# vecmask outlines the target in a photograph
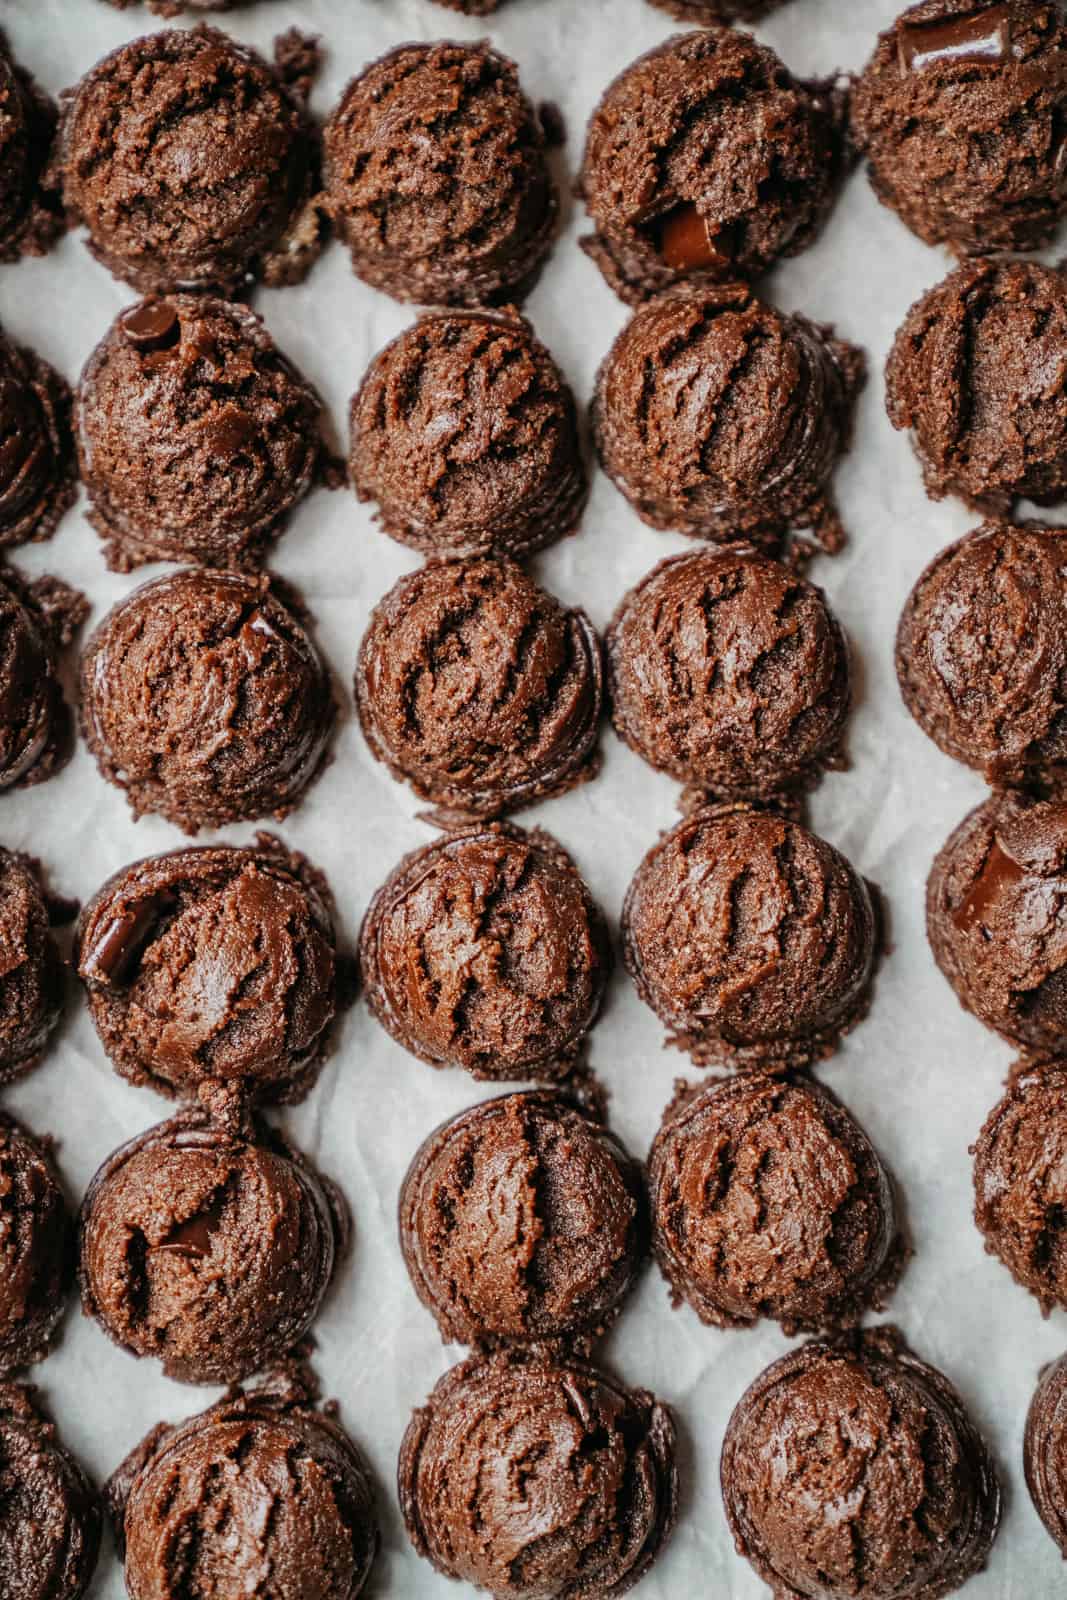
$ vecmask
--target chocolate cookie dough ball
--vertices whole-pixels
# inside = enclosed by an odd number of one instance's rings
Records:
[[[276,1363],[303,1338],[319,1309],[345,1241],[341,1203],[307,1162],[272,1129],[235,1116],[218,1120],[196,1107],[138,1137],[111,1156],[94,1177],[82,1206],[79,1225],[80,1273],[84,1308],[117,1343],[140,1357],[158,1357],[167,1376],[188,1383],[232,1383]]]
[[[10,1600],[80,1600],[87,1590],[97,1562],[101,1528],[100,1504],[82,1468],[62,1445],[33,1388],[0,1383],[0,1591]]]
[[[282,1102],[301,1098],[314,1081],[325,1053],[339,995],[331,898],[324,880],[306,860],[265,834],[253,849],[221,846],[183,849],[136,862],[110,878],[84,908],[77,927],[74,959],[103,1048],[122,1076],[171,1096],[195,1096],[205,1081],[241,1082],[257,1098]]]
[[[914,304],[898,333],[886,368],[887,410],[895,428],[909,430],[928,492],[934,500],[953,494],[980,511],[1007,518],[1019,498],[1054,504],[1067,496],[1067,395],[1060,374],[1060,360],[1067,337],[1067,275],[1056,269],[1024,261],[978,261],[961,267]]]
[[[811,527],[827,549],[838,549],[844,538],[829,488],[833,471],[850,444],[854,401],[866,372],[863,354],[799,315],[785,315],[755,298],[744,285],[672,290],[638,311],[616,340],[599,372],[593,406],[594,437],[603,468],[646,524],[724,543],[746,539],[775,552],[790,527]]]
[[[705,794],[756,799],[814,785],[826,766],[840,763],[843,729],[851,705],[848,643],[822,592],[779,563],[747,552],[700,551],[661,562],[621,601],[605,640],[613,725],[620,737],[652,766]]]
[[[56,130],[57,112],[54,103],[13,59],[5,36],[0,28],[0,263],[12,263],[24,255],[44,255],[65,228],[61,201],[46,175]]]
[[[565,1077],[599,1011],[612,958],[605,924],[571,858],[547,834],[497,824],[461,830],[406,856],[374,896],[361,930],[360,959],[368,1004],[382,1026],[411,1053],[436,1067],[460,1066],[480,1080]]]
[[[760,1068],[805,1064],[826,1057],[866,1011],[877,946],[876,922],[868,887],[841,853],[805,828],[774,813],[721,805],[696,812],[671,829],[645,856],[629,888],[622,913],[625,959],[640,995],[668,1027],[668,1042],[686,1050],[699,1065]]]
[[[372,1482],[363,1456],[332,1415],[314,1408],[311,1387],[300,1379],[274,1377],[255,1389],[234,1390],[209,1409],[179,1425],[158,1425],[111,1478],[108,1493],[129,1594],[135,1600],[232,1600],[235,1594],[269,1593],[271,1600],[355,1600],[366,1584],[380,1542]]]
[[[651,4],[655,5],[681,20],[706,25],[722,22],[757,20],[783,4],[785,0],[650,0]]]
[[[928,244],[944,244],[960,255],[990,250],[1032,250],[1050,241],[1067,204],[1064,174],[1067,86],[1061,64],[1067,45],[1067,27],[1060,6],[1045,0],[923,0],[907,9],[883,35],[852,94],[852,135],[869,160],[871,181],[878,198]]]
[[[105,779],[125,791],[134,815],[156,812],[187,832],[270,815],[280,819],[292,810],[321,769],[336,710],[329,673],[303,623],[272,589],[270,581],[216,571],[184,571],[146,583],[117,604],[97,627],[86,646],[81,665],[82,722],[86,740]]]
[[[259,566],[268,543],[325,466],[320,400],[277,348],[259,317],[245,307],[201,295],[146,300],[122,313],[90,357],[80,379],[77,407],[78,454],[91,505],[90,518],[104,540],[109,566],[123,572],[148,561],[171,560],[222,568]]]
[[[1026,1480],[1033,1503],[1047,1531],[1067,1559],[1067,1357],[1062,1357],[1044,1369],[1029,1408],[1024,1439],[1023,1457]]]
[[[6,1375],[44,1359],[54,1342],[74,1276],[73,1228],[48,1141],[39,1141],[6,1115],[0,1113],[0,1374]],[[3,1575],[3,1535],[0,1531],[0,1579]]]
[[[614,1320],[638,1273],[647,1243],[647,1217],[642,1173],[615,1137],[577,1109],[550,1095],[520,1092],[478,1105],[439,1127],[419,1148],[404,1179],[399,1206],[400,1241],[408,1271],[418,1296],[435,1318],[445,1341],[487,1344],[566,1339],[570,1348],[587,1345]]]
[[[536,111],[520,89],[516,64],[484,44],[445,43],[404,45],[374,62],[349,84],[325,129],[325,184],[332,218],[359,278],[399,300],[428,304],[473,306],[517,302],[530,290],[550,249],[558,215],[558,197],[546,164],[546,138]]]
[[[1067,1053],[1067,804],[998,795],[977,808],[959,825],[935,859],[927,887],[927,932],[934,956],[963,1006],[1001,1036],[1027,1051]]]
[[[737,1549],[777,1595],[825,1600],[934,1600],[960,1587],[984,1566],[1000,1520],[1000,1491],[993,1463],[958,1394],[941,1374],[912,1355],[894,1329],[881,1328],[850,1340],[809,1343],[773,1364],[746,1391],[730,1419],[721,1455],[721,1484],[727,1516]]]
[[[1056,1305],[1067,1307],[1067,1067],[1051,1064],[1019,1073],[987,1119],[974,1150],[975,1222],[985,1238],[987,1251],[999,1258],[1017,1281],[1037,1298],[1045,1315]]]
[[[426,1406],[414,1413],[401,1447],[397,1482],[405,1524],[416,1550],[440,1572],[505,1600],[577,1600],[578,1595],[619,1596],[636,1583],[656,1560],[674,1525],[677,1495],[674,1427],[669,1411],[644,1390],[629,1390],[592,1367],[511,1353],[485,1359],[476,1357],[454,1368],[438,1382]]]
[[[596,231],[581,243],[617,294],[633,304],[682,279],[728,280],[759,275],[780,258],[797,254],[811,243],[830,208],[844,165],[844,99],[831,82],[804,82],[794,78],[771,48],[732,28],[714,27],[673,37],[635,61],[609,86],[590,122],[579,185]],[[752,7],[690,3],[666,6],[694,22],[754,12]]]
[[[29,1071],[39,1061],[48,1038],[58,1020],[63,1005],[63,979],[61,961],[50,931],[50,909],[41,886],[38,863],[30,857],[0,847],[0,1084],[7,1083]]]
[[[107,269],[142,292],[210,288],[230,293],[258,278],[275,285],[301,278],[317,252],[318,221],[304,212],[316,181],[315,139],[306,110],[258,53],[212,28],[189,30],[163,30],[132,41],[105,56],[71,91],[63,115],[59,154],[66,205],[88,229],[92,251]]]
[[[84,596],[57,579],[44,577],[29,583],[7,567],[0,578],[0,791],[44,782],[65,765],[73,751],[73,722],[57,674],[58,649],[68,644],[89,610]]]
[[[452,822],[494,817],[560,793],[593,776],[602,696],[600,641],[583,611],[566,611],[513,564],[487,559],[463,563],[432,563],[401,579],[376,607],[360,647],[355,680],[356,701],[363,733],[375,757],[439,810],[439,821]]]
[[[757,1075],[681,1091],[666,1113],[648,1158],[655,1256],[677,1300],[685,1300],[706,1324],[742,1328],[766,1317],[779,1321],[788,1334],[854,1325],[870,1306],[881,1309],[903,1262],[893,1192],[887,1172],[862,1128],[832,1094],[805,1078],[779,1080]]]
[[[351,404],[350,473],[359,498],[378,502],[380,523],[390,536],[430,556],[528,555],[573,531],[584,507],[588,486],[578,441],[574,399],[556,364],[524,320],[506,315],[454,313],[425,316],[378,353]]]
[[[896,666],[904,701],[921,728],[945,753],[983,773],[990,785],[1060,786],[1067,770],[1067,630],[1063,620],[1067,603],[1067,534],[1060,528],[986,524],[943,550],[919,578],[906,603],[897,635]]]
[[[16,345],[0,332],[0,547],[49,538],[75,497],[76,461],[70,422],[71,397],[68,385],[49,364],[29,349]],[[4,118],[0,94],[0,129]]]

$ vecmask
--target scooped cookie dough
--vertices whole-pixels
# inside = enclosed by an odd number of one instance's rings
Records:
[[[791,527],[811,527],[826,549],[838,549],[845,539],[830,491],[834,468],[850,444],[854,403],[866,372],[862,353],[800,315],[784,315],[737,284],[672,290],[641,308],[619,335],[598,373],[593,406],[594,438],[603,468],[646,524],[724,543],[752,542],[774,554]]]
[[[82,1600],[95,1570],[100,1543],[101,1519],[99,1501],[82,1468],[62,1445],[33,1388],[0,1383],[0,1590],[8,1600]]]
[[[220,1402],[180,1425],[158,1425],[114,1474],[107,1491],[129,1594],[139,1600],[182,1600],[193,1593],[201,1600],[233,1600],[234,1594],[253,1594],[268,1583],[271,1600],[355,1600],[365,1586],[378,1550],[379,1536],[371,1475],[361,1453],[336,1421],[331,1408],[316,1410],[311,1384],[301,1376],[274,1376],[255,1388],[231,1390]]]
[[[746,1391],[730,1419],[722,1449],[721,1480],[726,1514],[738,1551],[782,1600],[853,1600],[860,1594],[872,1600],[935,1600],[958,1588],[984,1567],[999,1525],[1000,1491],[993,1462],[954,1388],[939,1372],[914,1357],[893,1328],[881,1328],[846,1340],[809,1343],[773,1364]]]
[[[8,1083],[32,1069],[39,1061],[62,1010],[64,993],[63,968],[50,929],[52,907],[44,896],[38,863],[30,857],[0,847],[0,1084]]]
[[[516,64],[484,44],[443,43],[402,45],[370,65],[348,85],[324,132],[327,201],[339,236],[349,250],[355,275],[395,298],[424,304],[477,306],[518,303],[535,282],[554,238],[560,202],[546,163],[546,138],[537,112],[520,88]]]
[[[936,500],[951,494],[990,516],[1009,518],[1018,498],[1053,504],[1067,497],[1067,397],[1060,373],[1062,351],[1067,340],[1067,274],[1031,261],[985,261],[967,263],[922,297],[909,312],[895,340],[886,368],[887,410],[894,427],[909,431],[929,495]]]
[[[645,760],[703,795],[761,800],[814,785],[827,766],[838,765],[851,698],[848,646],[823,592],[783,565],[750,552],[702,550],[661,561],[620,603],[605,639],[612,721],[619,736]]]
[[[1024,1439],[1023,1457],[1026,1480],[1033,1503],[1049,1535],[1067,1559],[1067,1355],[1047,1366],[1043,1371],[1029,1408]]]
[[[192,1107],[123,1146],[99,1169],[85,1196],[78,1225],[83,1307],[117,1343],[138,1356],[159,1358],[166,1376],[189,1383],[232,1383],[272,1366],[300,1342],[316,1316],[345,1243],[345,1215],[340,1197],[277,1132],[234,1111],[225,1116]]]
[[[426,1406],[415,1412],[402,1443],[398,1472],[401,1507],[414,1548],[448,1578],[462,1580],[503,1600],[576,1600],[582,1595],[613,1597],[623,1594],[649,1570],[673,1529],[677,1498],[674,1426],[668,1410],[644,1390],[628,1390],[592,1367],[513,1353],[472,1359],[454,1368],[438,1382]]]
[[[73,720],[59,681],[56,662],[61,648],[67,645],[89,611],[85,597],[56,578],[44,577],[29,583],[8,566],[0,576],[0,791],[46,781],[65,765],[73,751]]]
[[[622,914],[625,959],[640,995],[668,1027],[668,1042],[688,1051],[697,1064],[751,1069],[807,1064],[831,1054],[845,1034],[866,1012],[878,943],[876,922],[868,887],[841,853],[804,827],[778,815],[741,806],[717,806],[698,811],[674,827],[646,854],[629,888]]]
[[[852,136],[868,159],[873,190],[925,243],[946,245],[957,254],[1035,249],[1051,241],[1067,204],[1063,175],[1067,89],[1062,64],[1067,45],[1067,27],[1060,7],[1044,0],[924,0],[906,9],[879,39],[874,54],[852,90]]]
[[[0,1375],[5,1377],[46,1357],[55,1341],[74,1277],[74,1247],[72,1222],[48,1142],[37,1139],[7,1115],[0,1113]],[[0,1578],[4,1576],[3,1559],[4,1537],[0,1530]]]
[[[157,15],[168,18],[178,16],[187,11],[197,14],[209,12],[220,12],[238,8],[252,0],[143,0],[149,11]],[[107,2],[120,9],[125,9],[138,3],[138,0],[107,0]]]
[[[722,22],[757,20],[782,4],[785,0],[650,0],[650,2],[681,20],[706,25]]]
[[[350,476],[359,498],[378,502],[380,524],[391,537],[429,556],[527,555],[573,532],[584,508],[588,486],[579,444],[574,398],[554,361],[526,322],[514,315],[452,312],[425,316],[387,345],[374,359],[351,406]]]
[[[399,1209],[400,1242],[413,1287],[434,1317],[446,1342],[489,1344],[566,1340],[570,1349],[587,1346],[613,1322],[640,1269],[647,1244],[647,1213],[642,1172],[613,1135],[559,1097],[528,1092],[502,1096],[470,1109],[440,1126],[418,1149],[402,1185]]]
[[[134,815],[156,812],[187,832],[272,815],[279,820],[292,810],[322,768],[337,709],[328,670],[298,614],[283,602],[270,579],[190,569],[146,583],[118,603],[96,628],[83,653],[80,676],[82,720],[86,740],[105,779],[125,791]]]
[[[363,732],[374,756],[437,808],[436,819],[448,824],[498,816],[567,790],[595,775],[602,692],[600,641],[583,611],[566,611],[515,565],[486,559],[468,562],[432,563],[401,579],[375,609],[360,648],[355,681],[356,704]]]
[[[13,263],[24,255],[45,255],[65,228],[62,203],[47,171],[56,131],[57,111],[54,103],[13,59],[5,34],[0,28],[0,263]]]
[[[69,386],[49,364],[30,349],[18,346],[0,332],[0,547],[50,538],[76,496],[76,461],[70,420],[71,400]],[[2,128],[3,104],[0,90],[0,124]]]
[[[834,1096],[806,1078],[772,1079],[759,1074],[682,1090],[667,1111],[648,1158],[655,1255],[676,1299],[688,1302],[704,1322],[717,1327],[745,1327],[766,1316],[780,1322],[787,1334],[853,1326],[869,1308],[882,1309],[903,1261],[892,1182],[864,1131]]]
[[[110,567],[124,572],[149,561],[170,560],[220,568],[257,566],[294,507],[329,466],[322,435],[322,406],[316,394],[278,349],[260,318],[245,307],[201,295],[148,299],[122,312],[88,360],[79,383],[77,405],[78,454],[91,505],[90,518],[102,537]]]
[[[137,862],[115,874],[84,907],[77,928],[73,961],[86,990],[90,1012],[107,1055],[123,1077],[171,1096],[193,1096],[210,1080],[242,1084],[256,1098],[283,1103],[301,1098],[315,1080],[327,1047],[338,1000],[336,948],[330,893],[323,878],[306,860],[265,834],[253,849],[221,846],[183,849]]]
[[[1062,1055],[1067,1047],[1067,804],[1035,802],[1006,794],[989,799],[960,823],[935,860],[927,887],[927,932],[936,961],[963,1005],[989,1027],[1025,1051]]]
[[[107,269],[143,293],[210,288],[230,294],[259,279],[276,286],[302,279],[319,251],[321,225],[310,204],[318,182],[316,137],[303,102],[259,54],[213,28],[156,31],[119,47],[101,60],[66,96],[57,153],[66,205],[88,231],[92,251]]]
[[[845,96],[830,82],[805,82],[794,78],[771,48],[732,28],[713,27],[673,37],[638,59],[610,84],[590,122],[579,186],[596,231],[581,243],[622,299],[635,303],[683,279],[730,281],[759,275],[781,258],[797,254],[812,242],[829,210],[845,167]],[[709,23],[729,15],[755,15],[752,5],[687,4],[666,6],[688,20]]]
[[[382,1026],[411,1053],[437,1067],[460,1066],[481,1080],[558,1079],[572,1070],[581,1045],[599,1012],[612,959],[604,922],[571,858],[545,833],[497,824],[458,831],[405,857],[372,899],[361,932],[360,961],[368,1004]]]
[[[989,1116],[974,1149],[975,1220],[990,1253],[999,1258],[1019,1283],[1037,1298],[1045,1315],[1056,1305],[1067,1308],[1067,1068],[1055,1063],[1019,1073]]]

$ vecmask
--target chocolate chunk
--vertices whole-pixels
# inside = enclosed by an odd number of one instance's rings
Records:
[[[181,327],[177,311],[172,302],[146,301],[123,313],[119,320],[124,335],[138,349],[160,349],[176,344],[181,336]]]
[[[959,14],[944,22],[931,21],[910,25],[905,21],[898,27],[901,64],[905,71],[920,71],[942,62],[1001,62],[1009,59],[1011,51],[1011,18],[1008,6],[995,6],[979,10],[975,15]]]

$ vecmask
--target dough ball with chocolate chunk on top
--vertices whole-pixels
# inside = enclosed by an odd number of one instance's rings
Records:
[[[140,1357],[158,1357],[168,1377],[190,1383],[233,1383],[282,1359],[306,1334],[323,1300],[346,1240],[344,1211],[339,1196],[279,1134],[250,1118],[195,1107],[141,1135],[111,1155],[92,1180],[80,1211],[79,1240],[83,1305],[116,1343]]]
[[[862,353],[800,315],[785,315],[757,298],[742,284],[674,289],[640,308],[616,340],[599,370],[593,404],[594,437],[603,468],[646,524],[722,543],[748,542],[774,554],[791,528],[810,527],[827,550],[839,549],[845,537],[832,499],[831,478],[851,439],[854,404],[866,372]]]
[[[416,1152],[402,1186],[398,1217],[402,1251],[416,1293],[433,1315],[446,1341],[491,1345],[566,1340],[570,1349],[587,1345],[613,1322],[640,1269],[647,1246],[647,1213],[642,1172],[615,1137],[580,1110],[553,1094],[522,1092],[487,1101],[441,1125]]]
[[[894,1328],[880,1328],[852,1338],[812,1342],[787,1354],[764,1371],[742,1396],[727,1426],[720,1466],[723,1501],[736,1548],[778,1596],[838,1600],[940,1600],[984,1568],[1000,1522],[1001,1496],[995,1466],[958,1393],[941,1373],[912,1355]]]
[[[158,813],[188,833],[237,821],[289,814],[322,768],[337,708],[328,670],[301,618],[282,600],[270,580],[211,570],[187,570],[148,582],[119,602],[103,619],[87,643],[81,662],[81,705],[84,734],[104,778],[125,791],[134,814]]]
[[[327,466],[321,401],[278,349],[259,317],[242,306],[204,296],[176,295],[166,299],[151,298],[122,312],[88,360],[79,383],[77,409],[78,451],[91,505],[90,517],[104,541],[109,565],[123,571],[150,561],[171,560],[222,568],[259,566],[267,545]]]
[[[546,162],[546,138],[537,114],[520,87],[516,65],[487,44],[404,44],[368,66],[347,88],[324,130],[326,194],[336,230],[349,251],[356,276],[397,299],[429,305],[480,306],[520,302],[535,282],[553,241],[560,202]]]
[[[52,906],[42,887],[39,865],[33,858],[0,847],[0,1084],[8,1083],[28,1072],[40,1060],[49,1037],[59,1019],[64,999],[63,967],[50,928]]]
[[[376,607],[360,647],[355,680],[356,701],[362,729],[373,754],[438,810],[436,820],[453,823],[498,816],[563,792],[594,775],[602,693],[600,641],[583,611],[566,611],[513,564],[486,560],[430,564],[401,579]]]
[[[58,655],[87,615],[89,608],[84,596],[58,579],[46,576],[29,583],[10,567],[0,572],[0,791],[37,784],[50,778],[68,762],[74,747],[73,720],[58,677]]]
[[[86,987],[90,1012],[107,1055],[123,1077],[168,1095],[194,1097],[206,1081],[240,1083],[253,1098],[281,1103],[301,1098],[313,1083],[326,1049],[338,1001],[337,956],[330,895],[324,879],[306,860],[265,834],[254,848],[219,846],[186,848],[137,862],[113,875],[86,905],[78,922],[74,956],[77,973]]]
[[[63,1444],[34,1387],[0,1383],[0,1592],[10,1600],[79,1600],[86,1594],[97,1564],[102,1521],[99,1500],[83,1469]]]
[[[417,1552],[442,1573],[505,1600],[578,1600],[579,1595],[617,1597],[638,1582],[652,1566],[673,1530],[678,1498],[674,1425],[668,1409],[645,1390],[630,1390],[598,1370],[573,1360],[515,1353],[470,1359],[444,1375],[422,1408],[415,1412],[402,1442],[398,1471],[399,1496],[407,1530]]]
[[[316,137],[305,106],[258,53],[217,30],[202,27],[156,31],[122,45],[101,60],[68,94],[57,151],[66,205],[87,228],[93,252],[107,269],[143,293],[213,288],[228,295],[259,279],[274,285],[299,281],[318,252],[318,228],[307,212],[318,182]]]
[[[974,1148],[974,1216],[989,1253],[998,1257],[1019,1284],[1036,1297],[1045,1316],[1053,1306],[1067,1306],[1067,1063],[1054,1061],[1015,1074],[1001,1100],[989,1115]]]
[[[44,256],[66,228],[62,204],[48,171],[57,125],[57,107],[13,57],[5,34],[0,28],[0,263],[16,263],[23,255]]]
[[[978,807],[957,827],[936,858],[927,884],[927,932],[935,959],[964,1007],[1007,1040],[1029,1053],[1060,1055],[1067,1053],[1067,803],[1033,801],[1021,796],[998,795]]]
[[[688,1302],[704,1322],[717,1327],[747,1327],[764,1317],[776,1319],[788,1334],[852,1326],[873,1306],[880,1310],[904,1263],[891,1180],[864,1131],[835,1096],[804,1077],[777,1078],[753,1074],[683,1090],[666,1111],[648,1160],[655,1255],[676,1299]]]
[[[8,1116],[0,1112],[0,1375],[8,1375],[43,1359],[54,1344],[74,1278],[74,1231],[66,1200],[54,1163],[49,1141],[37,1139]]]
[[[368,1004],[382,1026],[411,1053],[437,1067],[460,1066],[481,1080],[558,1079],[572,1070],[580,1047],[599,1013],[612,958],[605,924],[572,860],[549,835],[494,823],[455,832],[406,856],[373,897],[361,931],[360,963]]]
[[[674,827],[648,852],[632,880],[624,903],[622,933],[627,964],[639,993],[669,1029],[668,1042],[688,1051],[697,1064],[759,1069],[803,1065],[829,1055],[866,1012],[878,943],[876,918],[867,885],[841,853],[801,825],[771,812],[725,805],[699,810]]]
[[[574,531],[589,490],[579,443],[574,398],[554,361],[526,322],[514,315],[454,312],[424,316],[375,356],[351,405],[350,475],[359,498],[378,502],[381,526],[392,537],[432,557],[498,555],[521,558]]]
[[[0,548],[50,538],[76,496],[76,460],[70,419],[71,401],[69,386],[50,365],[30,349],[18,346],[0,332]]]
[[[364,1456],[333,1415],[337,1407],[316,1408],[312,1383],[299,1373],[271,1376],[255,1387],[233,1389],[210,1408],[178,1425],[159,1424],[113,1475],[106,1490],[129,1595],[149,1600],[234,1600],[234,1595],[268,1591],[272,1600],[355,1600],[367,1583],[380,1544],[373,1481]]]
[[[1009,517],[1018,498],[1054,505],[1067,498],[1067,401],[1062,370],[1067,333],[1067,273],[1032,261],[984,261],[966,263],[916,302],[898,332],[886,367],[887,409],[894,427],[909,431],[928,492],[935,500],[951,494],[989,515]]]
[[[927,244],[943,244],[958,255],[1034,249],[1051,242],[1067,204],[1064,175],[1067,158],[1067,24],[1060,4],[1045,0],[922,0],[904,11],[880,37],[868,65],[854,84],[851,104],[853,137],[867,158],[874,192]]]
[[[620,603],[606,637],[609,695],[614,725],[619,736],[647,762],[705,795],[766,800],[784,792],[813,786],[827,766],[840,764],[843,732],[850,705],[850,671],[847,641],[823,593],[787,567],[749,551],[702,550],[660,562]]]
[[[634,304],[683,279],[728,281],[759,276],[781,258],[798,254],[813,241],[830,208],[845,167],[845,100],[831,82],[805,82],[794,77],[770,47],[735,29],[714,26],[668,39],[625,69],[607,89],[589,124],[580,187],[596,233],[581,242],[611,286],[625,300]],[[707,6],[684,6],[688,20],[713,21]]]

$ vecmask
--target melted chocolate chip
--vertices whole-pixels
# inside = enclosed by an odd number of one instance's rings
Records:
[[[706,268],[727,266],[733,258],[732,239],[733,230],[726,229],[714,234],[709,230],[706,220],[693,203],[686,203],[677,207],[658,220],[656,226],[657,248],[665,263],[674,271],[691,272]]]
[[[85,957],[82,970],[88,981],[118,983],[131,973],[142,950],[162,919],[176,904],[171,895],[161,894],[149,896],[121,910],[119,914],[105,923],[98,937]]]
[[[212,1241],[222,1225],[224,1208],[223,1198],[220,1194],[207,1209],[197,1213],[175,1226],[157,1249],[202,1259],[210,1255],[212,1250]]]
[[[156,350],[170,348],[178,343],[181,333],[179,317],[173,306],[164,301],[144,303],[133,308],[121,318],[121,326],[129,342],[139,349]]]
[[[978,12],[953,17],[945,21],[904,25],[899,30],[899,50],[903,72],[919,71],[941,62],[1001,62],[1009,59],[1011,47],[1011,24],[1008,6],[998,5]]]
[[[1026,875],[1021,867],[1005,853],[995,838],[984,866],[953,915],[953,920],[959,928],[966,930],[986,922],[991,910],[1005,889],[1014,888],[1021,884]]]
[[[206,424],[203,431],[207,443],[220,456],[236,455],[254,439],[257,430],[255,422],[247,415],[232,406]]]

